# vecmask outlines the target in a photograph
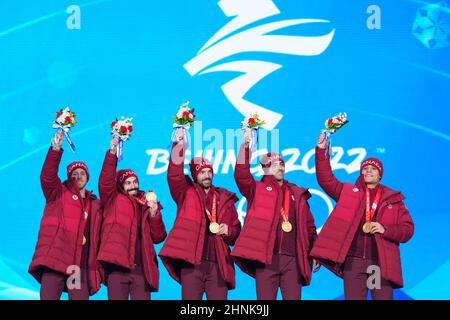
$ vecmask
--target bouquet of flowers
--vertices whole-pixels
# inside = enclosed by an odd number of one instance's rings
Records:
[[[189,140],[188,131],[195,120],[195,108],[190,109],[189,104],[190,104],[189,100],[181,105],[177,113],[173,118],[173,130],[171,139],[172,143],[178,142],[177,133],[181,130],[183,134],[183,139],[186,149],[189,145]]]
[[[132,134],[131,133],[133,130],[133,126],[132,122],[133,118],[124,118],[123,115],[119,121],[117,118],[111,123],[111,127],[112,129],[111,134],[114,136],[118,136],[119,140],[117,152],[118,159],[119,161],[123,159],[123,142],[126,141],[131,138]]]
[[[74,127],[77,122],[75,113],[71,111],[69,107],[64,108],[66,109],[61,109],[57,112],[56,113],[56,118],[52,126],[55,129],[62,131],[73,153],[74,151],[75,153],[75,146],[71,139],[70,140],[69,132],[72,127]]]
[[[335,133],[346,124],[349,122],[347,118],[347,114],[345,113],[339,113],[338,115],[326,120],[325,125],[325,129],[321,131],[325,133],[326,146],[325,149],[325,154],[327,154],[331,153],[331,141],[330,136]]]
[[[256,147],[258,135],[258,130],[266,123],[265,121],[260,119],[257,113],[255,112],[241,122],[242,124],[242,130],[246,131],[246,132],[250,131],[251,133],[250,150],[254,151]]]

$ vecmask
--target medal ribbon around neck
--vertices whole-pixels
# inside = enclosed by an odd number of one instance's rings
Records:
[[[205,208],[208,218],[210,221],[209,229],[211,233],[216,234],[218,234],[220,231],[220,226],[217,222],[217,208],[216,193],[212,191],[210,192],[213,192],[212,211],[211,213]]]
[[[214,191],[213,196],[212,207],[211,214],[207,209],[206,212],[208,217],[211,223],[217,223],[217,212],[216,205],[217,207],[216,200],[216,194]]]
[[[286,189],[284,193],[284,202],[283,206],[280,210],[280,213],[283,219],[284,224],[285,223],[289,222],[288,220],[288,216],[290,209],[290,193],[288,188],[286,186]]]
[[[373,203],[371,207],[370,204],[370,192],[368,187],[366,187],[366,210],[365,219],[366,223],[370,223],[372,220],[379,203],[381,196],[381,188],[379,187]]]

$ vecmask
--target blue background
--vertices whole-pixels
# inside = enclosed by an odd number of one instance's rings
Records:
[[[77,159],[87,162],[91,175],[88,187],[97,193],[97,184],[104,153],[109,145],[109,122],[121,115],[134,117],[134,137],[125,144],[124,158],[119,167],[131,167],[138,172],[143,190],[155,189],[164,207],[164,219],[168,229],[172,226],[176,208],[169,194],[165,174],[146,175],[149,158],[145,150],[167,148],[171,131],[171,119],[182,102],[190,99],[204,130],[211,128],[222,130],[238,128],[243,118],[223,94],[220,87],[238,75],[234,73],[214,73],[191,77],[183,67],[213,35],[230,20],[213,0],[179,1],[130,1],[118,0],[88,1],[11,0],[0,2],[0,107],[2,111],[0,177],[2,183],[0,245],[0,299],[38,299],[39,285],[27,272],[33,253],[45,201],[40,188],[39,173],[54,130],[50,128],[56,111],[68,105],[77,113],[79,123],[70,133],[78,149],[75,155],[66,147],[59,176],[65,178],[65,165]],[[285,35],[321,35],[335,29],[335,35],[327,50],[318,56],[301,56],[255,52],[238,54],[227,59],[251,59],[279,63],[284,67],[262,80],[246,94],[247,99],[284,115],[277,127],[280,133],[280,149],[298,148],[302,155],[312,149],[325,119],[343,111],[347,112],[351,123],[333,137],[333,145],[345,149],[364,148],[369,156],[380,157],[385,167],[383,183],[402,192],[416,225],[416,232],[411,241],[401,247],[405,287],[395,293],[399,299],[450,299],[450,248],[450,208],[448,199],[450,172],[447,162],[450,138],[448,122],[450,90],[450,47],[428,48],[412,32],[418,10],[428,4],[424,1],[397,0],[349,1],[325,1],[274,0],[281,13],[256,24],[298,18],[313,18],[329,20],[329,24],[286,28],[275,33]],[[343,292],[342,281],[323,268],[314,276],[312,285],[303,291],[303,299],[341,299]],[[153,294],[152,299],[180,299],[181,289],[161,265],[160,292]],[[230,299],[255,299],[254,280],[238,270],[237,289],[229,293]],[[303,186],[319,189],[314,174],[296,171],[287,174],[287,179]],[[66,8],[73,3],[81,7],[81,30],[68,30]],[[381,9],[381,30],[368,30],[366,7],[376,3]],[[322,226],[328,211],[321,198],[313,197],[310,202],[317,226]],[[230,172],[216,174],[214,183],[239,193]],[[353,182],[359,173],[337,169],[334,173],[343,181]],[[341,161],[347,165],[355,158],[346,154]],[[450,22],[450,11],[443,9],[444,21]],[[95,299],[107,298],[104,286]]]

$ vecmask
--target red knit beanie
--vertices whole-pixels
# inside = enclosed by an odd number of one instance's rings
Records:
[[[200,157],[195,157],[193,158],[192,158],[189,165],[190,167],[191,175],[194,181],[197,181],[197,177],[201,170],[205,169],[206,168],[210,168],[213,174],[213,169],[212,165],[208,159]]]
[[[77,161],[70,163],[67,167],[67,178],[70,179],[73,171],[80,168],[84,170],[86,172],[87,178],[87,182],[89,179],[89,172],[87,166],[84,162],[78,161]]]
[[[362,174],[362,172],[363,168],[369,165],[371,165],[377,168],[381,178],[383,174],[383,165],[381,161],[379,159],[375,158],[368,158],[362,162],[361,165],[360,170],[360,174]]]
[[[123,169],[118,171],[117,171],[116,175],[117,185],[118,183],[119,187],[123,187],[125,180],[131,177],[135,177],[139,182],[137,174],[132,170],[130,169]]]
[[[283,163],[284,164],[285,162],[283,158],[278,153],[270,152],[261,157],[260,163],[263,168],[270,168],[273,162],[279,161]]]

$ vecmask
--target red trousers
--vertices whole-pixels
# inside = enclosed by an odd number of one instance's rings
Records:
[[[182,299],[185,300],[202,300],[204,292],[208,300],[227,300],[228,288],[226,283],[222,278],[217,263],[204,260],[203,259],[200,265],[196,266],[186,263],[181,271]]]
[[[283,300],[301,300],[301,291],[302,287],[296,257],[285,255],[274,254],[271,265],[261,265],[257,268],[255,278],[256,282],[257,300],[276,300],[279,287],[281,290]]]
[[[378,264],[372,260],[355,257],[348,257],[345,262],[343,271],[344,281],[344,295],[346,300],[367,300],[369,288],[367,282],[368,278],[373,272],[369,274],[367,270],[369,266]],[[371,289],[371,295],[373,300],[393,300],[393,288],[389,281],[381,278],[380,285],[380,289]]]
[[[132,271],[125,270],[118,268],[114,268],[114,270],[110,271],[107,278],[108,296],[108,300],[128,300],[130,295],[132,300],[150,300],[151,296],[150,289],[147,283],[144,275],[142,269],[138,268]]]
[[[45,269],[42,274],[41,282],[40,295],[40,300],[60,300],[63,291],[67,289],[66,282],[69,276],[49,269]],[[87,281],[87,274],[86,270],[81,269],[81,289],[73,289],[67,290],[68,292],[69,300],[89,300],[89,291]]]

